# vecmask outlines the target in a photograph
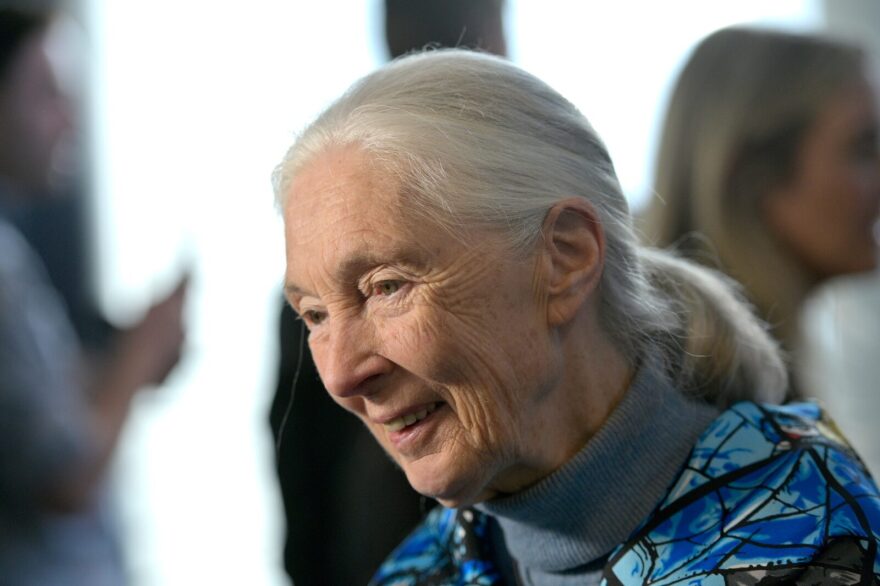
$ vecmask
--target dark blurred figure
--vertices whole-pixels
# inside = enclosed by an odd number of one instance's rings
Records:
[[[304,328],[286,301],[281,312],[280,335],[281,352],[279,377],[270,416],[272,430],[278,444],[277,465],[288,530],[284,556],[286,569],[297,586],[337,585],[349,586],[367,583],[387,555],[414,528],[431,505],[410,487],[405,476],[382,450],[359,420],[334,403],[321,383],[304,339]],[[385,0],[386,39],[391,58],[428,47],[459,46],[507,54],[503,28],[503,0]]]
[[[6,204],[5,218],[18,229],[42,260],[50,280],[64,301],[74,328],[86,348],[98,352],[106,349],[114,330],[97,309],[90,249],[87,198],[80,195],[82,189],[81,172],[66,177],[56,172],[55,184],[50,188],[41,177],[41,168],[53,163],[39,158],[48,156],[49,150],[44,143],[54,141],[53,133],[63,132],[68,140],[74,138],[71,128],[71,105],[57,86],[44,94],[44,111],[49,101],[56,100],[54,117],[40,125],[40,130],[33,130],[34,123],[26,118],[27,112],[36,112],[36,107],[13,116],[13,108],[7,108],[3,132],[20,136],[13,152],[0,152],[0,176],[36,174],[28,179],[30,190],[42,195],[48,192],[63,192],[65,196],[31,198],[27,205]],[[2,34],[2,68],[8,66],[15,52],[11,49],[18,41],[14,28],[6,28]],[[39,6],[52,7],[48,0],[16,1],[4,0],[2,5],[9,9],[19,6],[27,6],[33,11]],[[6,141],[4,148],[11,148],[13,141]],[[69,140],[68,151],[72,150],[73,142]],[[78,159],[72,162],[82,164]]]
[[[57,35],[55,6],[48,2],[0,2],[0,584],[11,586],[101,586],[127,583],[108,505],[104,477],[134,395],[142,387],[161,382],[178,360],[183,338],[181,315],[185,284],[150,309],[141,322],[115,336],[101,360],[87,360],[62,300],[48,279],[43,263],[8,217],[49,196],[60,147],[72,131],[72,107],[60,86],[52,49]]]
[[[472,48],[504,56],[507,52],[503,23],[503,0],[385,0],[384,10],[386,43],[392,59],[412,51],[432,46],[441,47],[461,47]]]
[[[874,270],[878,263],[878,212],[880,208],[880,156],[876,96],[867,79],[864,57],[859,48],[821,37],[733,26],[710,35],[695,50],[678,79],[665,119],[656,172],[655,195],[647,210],[644,227],[649,242],[660,246],[674,245],[686,256],[721,269],[743,284],[745,292],[790,356],[794,394],[813,394],[798,377],[799,348],[801,344],[800,315],[805,300],[818,285],[833,277]]]

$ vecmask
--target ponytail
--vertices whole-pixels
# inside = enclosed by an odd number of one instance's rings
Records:
[[[657,349],[670,379],[686,393],[724,408],[740,400],[780,402],[786,393],[788,378],[778,345],[768,333],[765,326],[754,314],[740,293],[738,284],[720,273],[675,256],[671,252],[645,247],[639,249],[639,256],[645,276],[661,297],[669,299],[669,308],[676,326],[662,333],[657,342]]]

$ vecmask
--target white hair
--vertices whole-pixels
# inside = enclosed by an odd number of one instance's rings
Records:
[[[661,251],[640,247],[634,233],[630,213],[605,146],[583,115],[566,99],[532,75],[497,57],[459,50],[439,50],[401,58],[360,80],[304,131],[272,174],[277,203],[282,206],[293,177],[316,155],[334,146],[357,145],[403,184],[409,210],[457,234],[463,226],[477,226],[505,235],[513,253],[526,253],[536,246],[547,211],[562,198],[582,196],[594,207],[606,235],[606,257],[600,290],[602,328],[632,363],[656,364],[685,391],[722,406],[743,399],[778,401],[784,394],[787,375],[776,346],[728,283],[712,273]]]

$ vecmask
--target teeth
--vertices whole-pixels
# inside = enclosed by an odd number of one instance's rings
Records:
[[[393,420],[385,424],[386,429],[391,432],[399,431],[406,427],[411,425],[423,419],[437,408],[438,404],[434,403],[420,411],[403,416]]]
[[[385,424],[386,430],[393,432],[399,431],[405,427],[405,422],[403,418],[399,418]]]

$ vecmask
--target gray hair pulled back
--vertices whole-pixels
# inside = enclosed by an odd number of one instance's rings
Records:
[[[639,246],[630,213],[605,146],[584,116],[554,89],[504,59],[461,50],[440,50],[402,57],[360,80],[303,131],[272,175],[277,203],[283,207],[293,177],[316,155],[332,147],[356,145],[403,184],[409,211],[454,233],[475,226],[505,235],[514,254],[528,254],[542,236],[541,227],[548,210],[561,199],[577,195],[590,201],[606,234],[606,256],[600,291],[602,327],[631,362],[655,365],[685,391],[723,407],[740,399],[779,400],[785,391],[786,377],[777,347],[728,284],[716,275],[664,252]]]

